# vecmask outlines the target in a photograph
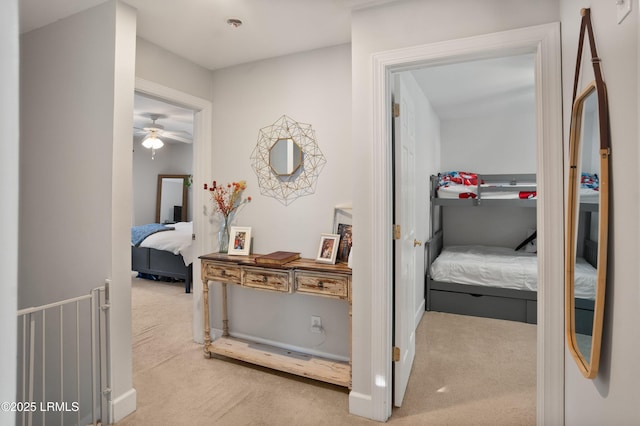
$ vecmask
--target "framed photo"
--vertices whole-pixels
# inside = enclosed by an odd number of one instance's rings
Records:
[[[352,245],[352,225],[350,224],[339,223],[337,229],[337,234],[340,235],[339,245],[337,257],[337,261],[341,263],[347,263],[349,259],[349,255],[351,251]]]
[[[336,260],[337,254],[339,250],[339,245],[340,235],[336,234],[321,234],[320,242],[319,246],[318,253],[316,260],[317,262],[334,264]]]
[[[228,253],[230,255],[249,255],[250,251],[251,237],[251,227],[243,227],[231,226],[230,237]]]

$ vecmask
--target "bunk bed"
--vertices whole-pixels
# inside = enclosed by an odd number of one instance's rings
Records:
[[[524,322],[533,324],[537,323],[537,260],[535,240],[531,237],[523,249],[475,245],[464,245],[444,247],[443,207],[472,206],[480,208],[484,206],[517,206],[535,209],[537,196],[535,174],[478,175],[462,172],[449,172],[431,176],[431,228],[433,235],[426,245],[426,301],[428,310]],[[577,305],[583,308],[583,318],[578,322],[587,324],[592,317],[593,282],[595,278],[595,243],[586,238],[584,242],[584,258],[578,259],[576,271]]]
[[[536,174],[479,174],[464,172],[448,172],[431,176],[431,197],[432,206],[448,206],[515,205],[525,207],[535,207],[537,194],[536,189]]]
[[[192,242],[193,226],[192,222],[180,222],[169,225],[163,224],[149,224],[132,227],[132,271],[158,278],[158,277],[185,280],[185,293],[190,293],[192,278],[192,265],[194,258],[194,246]]]

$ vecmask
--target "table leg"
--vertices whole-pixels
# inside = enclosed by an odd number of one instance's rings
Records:
[[[222,336],[226,337],[229,336],[228,316],[227,305],[227,283],[222,283],[222,317],[223,331]]]
[[[209,299],[208,295],[209,291],[209,281],[203,278],[203,300],[204,322],[204,353],[205,357],[210,358],[211,356],[210,347],[211,341],[210,330],[209,307]]]

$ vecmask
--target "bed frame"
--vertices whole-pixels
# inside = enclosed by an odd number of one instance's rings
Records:
[[[192,269],[192,264],[185,266],[182,255],[156,249],[143,247],[132,247],[132,270],[141,273],[148,274],[177,279],[183,279],[185,282],[185,293],[191,293]]]
[[[437,191],[439,179],[439,175],[432,175],[430,178],[430,196],[432,209],[439,206],[498,206],[503,205],[529,207],[536,207],[536,199],[485,199],[483,196],[483,191],[500,192],[515,192],[514,185],[519,184],[517,191],[536,191],[536,174],[478,174],[477,177],[478,184],[476,188],[477,198],[460,199],[442,198],[437,198]],[[491,185],[489,189],[480,184]]]
[[[533,324],[537,324],[537,292],[533,291],[441,282],[432,280],[430,275],[431,265],[443,249],[442,206],[519,206],[536,208],[536,199],[482,199],[482,190],[478,188],[478,199],[437,199],[438,176],[431,176],[431,229],[434,236],[425,244],[426,276],[426,310],[523,322]],[[593,322],[593,301],[576,298],[576,329],[578,333],[590,329]],[[489,182],[531,182],[535,183],[535,175],[527,174],[511,174],[507,175],[478,175],[478,181]],[[597,244],[585,237],[583,255],[588,262],[596,266]],[[513,190],[505,185],[503,190]]]

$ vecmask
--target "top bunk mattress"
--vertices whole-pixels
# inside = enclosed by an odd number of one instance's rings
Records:
[[[456,199],[466,199],[470,198],[474,199],[480,197],[483,199],[535,199],[537,195],[535,179],[535,175],[531,174],[489,175],[479,175],[475,173],[456,171],[439,173],[436,189],[437,198]]]
[[[430,274],[432,281],[514,289],[521,290],[537,291],[537,254],[516,251],[512,248],[474,245],[445,247],[431,265]],[[595,296],[596,269],[583,259],[578,259],[575,274],[575,297],[594,300]]]

